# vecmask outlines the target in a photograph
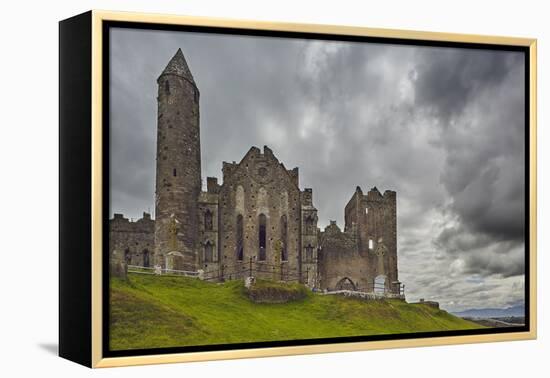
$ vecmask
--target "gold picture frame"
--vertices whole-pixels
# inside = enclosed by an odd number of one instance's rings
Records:
[[[80,59],[91,58],[89,63],[90,75],[88,85],[83,91],[90,89],[89,118],[76,118],[64,117],[67,108],[77,106],[70,101],[77,101],[61,94],[60,106],[61,150],[65,147],[63,134],[69,121],[90,120],[89,134],[81,137],[89,142],[90,164],[87,181],[82,185],[89,185],[90,198],[86,205],[90,216],[89,222],[79,226],[64,216],[64,208],[82,200],[83,193],[71,193],[69,188],[65,193],[66,203],[61,203],[61,239],[66,238],[69,231],[79,232],[88,234],[89,245],[84,242],[79,248],[86,251],[85,257],[77,261],[68,256],[69,245],[79,245],[77,241],[60,242],[60,355],[93,368],[153,364],[307,354],[427,346],[535,339],[537,334],[536,262],[537,146],[536,126],[537,102],[537,43],[536,39],[387,29],[347,26],[266,22],[198,17],[93,10],[83,15],[61,22],[60,27],[60,91],[67,90],[71,77],[64,78],[64,59],[69,59],[83,46],[73,35],[79,31],[86,33],[84,48],[89,47],[89,54]],[[103,94],[105,89],[103,48],[104,26],[106,22],[121,22],[147,24],[180,25],[265,31],[310,33],[340,36],[372,37],[416,41],[433,41],[449,43],[482,44],[509,46],[519,46],[528,49],[529,115],[529,214],[528,257],[528,302],[529,326],[527,331],[423,338],[408,338],[387,340],[272,347],[264,348],[173,353],[117,357],[105,357],[103,351],[105,337],[103,319],[105,261],[103,249],[105,238],[103,225],[105,213],[103,206],[104,186],[103,177],[104,159]],[[75,302],[69,285],[79,289],[90,289],[89,295],[82,295],[85,305],[81,311],[89,311],[89,317],[81,319],[81,323],[66,329],[68,323],[78,315],[72,307]],[[76,265],[89,271],[89,276],[76,278],[69,271]],[[80,352],[72,352],[77,342],[78,338],[88,345]],[[89,280],[89,286],[82,287],[76,280]],[[61,186],[64,191],[64,172],[61,168]],[[62,151],[60,157],[62,168],[66,157]],[[66,166],[66,175],[70,174],[72,169],[80,169]],[[70,227],[80,227],[77,231]]]

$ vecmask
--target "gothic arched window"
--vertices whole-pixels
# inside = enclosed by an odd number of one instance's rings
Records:
[[[258,220],[259,227],[258,228],[258,232],[259,254],[259,260],[261,261],[265,261],[266,259],[266,217],[264,214],[260,214]]]
[[[310,235],[313,234],[314,234],[314,218],[311,216],[307,216],[305,219],[305,233]]]
[[[204,248],[204,263],[213,261],[213,244],[209,241],[207,241]]]
[[[237,260],[242,261],[244,257],[243,236],[243,217],[240,213],[237,217],[236,224],[236,250]]]
[[[305,257],[307,262],[312,262],[313,260],[313,248],[309,243],[305,248]]]
[[[288,224],[286,215],[282,215],[281,220],[280,229],[282,246],[281,255],[281,260],[283,261],[287,261],[288,259]]]
[[[204,229],[207,231],[211,231],[213,228],[213,215],[211,211],[210,210],[206,210],[204,217]]]

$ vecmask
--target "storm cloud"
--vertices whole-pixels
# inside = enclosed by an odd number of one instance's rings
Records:
[[[364,191],[374,187],[398,191],[398,251],[400,280],[406,284],[408,300],[423,298],[441,301],[442,307],[454,311],[475,307],[503,307],[524,302],[525,146],[524,55],[518,52],[455,48],[309,40],[124,29],[111,30],[110,94],[111,214],[118,211],[135,220],[144,211],[153,211],[156,137],[156,79],[178,48],[183,50],[200,91],[202,175],[221,178],[221,161],[239,161],[250,147],[268,145],[287,168],[300,168],[300,188],[312,187],[322,229],[334,218],[343,227],[343,209],[358,184]]]

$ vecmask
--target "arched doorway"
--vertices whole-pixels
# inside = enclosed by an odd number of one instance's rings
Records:
[[[356,287],[352,280],[350,278],[346,277],[343,277],[336,285],[336,290],[345,290],[356,291]]]
[[[146,249],[145,249],[142,254],[143,262],[143,266],[145,267],[149,267],[150,265],[150,255],[148,250]]]
[[[124,252],[124,257],[126,264],[131,264],[131,253],[129,248],[126,248]]]

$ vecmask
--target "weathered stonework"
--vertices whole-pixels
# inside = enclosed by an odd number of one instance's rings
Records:
[[[121,214],[115,214],[113,219],[110,220],[109,244],[110,256],[121,254],[124,258],[126,263],[130,265],[144,266],[148,267],[153,265],[154,247],[154,236],[155,222],[148,213],[143,213],[143,217],[135,222],[130,221]]]
[[[157,80],[158,90],[156,185],[155,216],[155,251],[156,263],[165,265],[166,254],[177,251],[183,258],[173,264],[176,268],[184,270],[195,270],[199,261],[197,251],[199,242],[198,215],[198,203],[201,186],[200,138],[199,123],[199,92],[180,48]]]
[[[223,182],[219,184],[217,178],[207,177],[207,191],[201,191],[199,92],[181,50],[178,50],[158,79],[157,164],[156,172],[155,221],[146,212],[142,219],[132,223],[118,213],[110,222],[110,251],[125,251],[129,265],[151,266],[155,263],[167,269],[201,271],[200,278],[216,281],[245,278],[251,275],[260,278],[287,281],[299,281],[313,288],[330,290],[379,291],[399,294],[397,267],[396,220],[396,193],[388,190],[382,195],[375,187],[364,196],[359,186],[345,208],[345,226],[343,231],[333,222],[322,231],[318,229],[317,209],[314,205],[312,189],[299,190],[299,168],[288,170],[266,145],[262,150],[252,146],[240,162],[222,163]]]
[[[253,269],[258,271],[257,276],[267,278],[278,277],[283,280],[289,275],[298,275],[301,269],[300,258],[300,226],[301,217],[300,192],[296,180],[277,159],[269,148],[265,147],[263,152],[253,146],[239,163],[223,163],[223,183],[220,188],[219,195],[220,221],[220,255],[223,262],[224,275],[230,278],[243,277],[247,274],[251,264]]]
[[[119,278],[126,279],[128,270],[127,263],[125,260],[124,254],[121,251],[115,250],[110,253],[109,260],[110,276]]]

